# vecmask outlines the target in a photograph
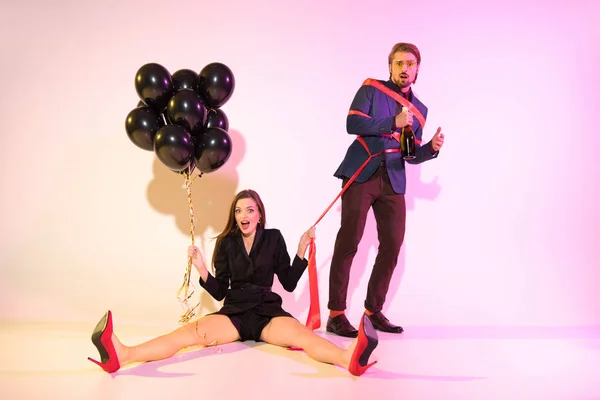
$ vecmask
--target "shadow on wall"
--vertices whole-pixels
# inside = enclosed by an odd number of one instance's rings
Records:
[[[202,250],[206,251],[208,243],[204,243],[204,236],[210,229],[215,235],[221,232],[225,225],[231,202],[236,195],[239,181],[238,168],[246,152],[246,144],[243,136],[239,131],[229,130],[232,146],[232,151],[229,159],[222,167],[215,171],[198,177],[196,172],[192,173],[195,178],[192,185],[192,198],[194,213],[194,234],[196,239],[195,244]],[[184,176],[173,172],[166,168],[155,156],[153,166],[154,178],[148,185],[147,195],[150,205],[161,214],[172,216],[178,229],[190,239],[191,245],[190,218],[187,195]],[[192,280],[200,295],[201,310],[196,310],[196,315],[201,315],[218,310],[214,306],[214,299],[195,282],[197,275],[194,269],[192,275]],[[181,249],[182,253],[187,253],[187,245]],[[211,237],[208,241],[214,246],[214,241]],[[205,256],[205,260],[209,266],[210,262]]]
[[[372,269],[372,265],[367,265],[372,251],[376,254],[379,244],[376,223],[372,210],[370,210],[367,219],[363,235],[356,254],[353,261],[348,292],[347,303],[349,307],[352,303],[352,298],[358,289],[362,292],[366,292]],[[436,177],[430,182],[422,182],[421,177],[421,165],[414,165],[406,164],[407,187],[406,200],[407,214],[415,209],[416,199],[433,201],[439,196],[441,189]],[[322,288],[329,287],[329,272],[330,264],[334,249],[318,249],[317,254],[318,281],[319,285],[322,326],[326,323],[328,312],[327,305],[328,301],[327,292]],[[296,289],[296,295],[284,291],[277,281],[273,289],[282,296],[284,308],[295,316],[306,314],[310,301],[308,279],[303,286]],[[406,250],[404,243],[391,281],[383,311],[387,310],[393,302],[396,294],[400,289],[401,282],[406,266]],[[341,221],[341,200],[338,200],[334,208],[337,220]],[[347,310],[348,315],[361,314],[362,310]],[[407,224],[406,229],[408,236],[412,228]],[[332,218],[332,215],[328,215],[324,218]],[[305,319],[299,321],[305,324]],[[341,191],[341,180],[339,184]]]

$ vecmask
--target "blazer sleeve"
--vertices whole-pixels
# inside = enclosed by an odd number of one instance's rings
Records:
[[[215,272],[215,277],[208,273],[206,282],[203,282],[201,278],[199,279],[199,283],[212,297],[218,301],[221,301],[227,293],[230,283],[230,270],[228,261],[229,259],[228,254],[229,240],[225,238],[220,241],[219,247],[215,249],[216,253],[214,262]]]
[[[361,86],[357,92],[351,104],[349,113],[347,117],[346,127],[349,134],[362,135],[373,135],[388,134],[393,131],[392,127],[395,116],[391,116],[375,118],[370,114],[373,108],[374,94],[375,89],[369,86]]]
[[[278,235],[277,243],[275,253],[275,266],[274,271],[283,287],[286,291],[291,292],[295,289],[298,281],[307,267],[308,261],[304,259],[300,259],[296,254],[293,261],[290,266],[290,257],[288,253],[285,241],[280,231],[277,231]]]

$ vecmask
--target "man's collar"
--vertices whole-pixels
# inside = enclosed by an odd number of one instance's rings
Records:
[[[398,86],[397,86],[391,79],[386,82],[386,86],[398,93],[404,97],[408,99],[410,99],[412,94],[412,87],[410,87],[408,92],[404,93],[402,92],[400,87]]]

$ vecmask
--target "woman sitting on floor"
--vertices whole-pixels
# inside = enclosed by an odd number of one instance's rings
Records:
[[[92,340],[100,354],[101,362],[88,358],[108,372],[113,372],[130,363],[161,360],[172,356],[184,348],[199,345],[208,346],[246,340],[261,341],[279,346],[301,348],[312,358],[321,362],[340,365],[354,375],[361,375],[376,362],[368,364],[368,360],[378,341],[376,332],[368,318],[364,314],[361,321],[358,336],[347,349],[343,349],[318,335],[303,325],[282,308],[282,298],[271,290],[275,273],[285,290],[293,292],[308,263],[304,258],[308,245],[315,235],[314,226],[305,232],[300,239],[297,253],[290,265],[290,259],[283,236],[278,229],[265,229],[266,219],[264,206],[258,194],[252,190],[244,190],[236,195],[231,205],[228,220],[224,230],[217,238],[213,258],[214,276],[209,273],[199,249],[193,245],[188,248],[188,254],[200,276],[200,285],[218,301],[225,299],[223,307],[218,311],[186,324],[171,332],[141,344],[131,347],[123,345],[113,332],[112,314],[109,310],[97,325],[92,335]]]

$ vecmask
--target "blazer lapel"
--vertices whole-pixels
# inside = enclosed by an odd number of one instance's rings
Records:
[[[423,109],[423,105],[419,100],[414,93],[413,91],[412,94],[411,102],[414,106],[418,110],[423,114],[424,110]],[[416,131],[419,127],[423,128],[420,124],[419,120],[417,118],[413,118],[413,131]]]
[[[396,114],[396,106],[397,102],[389,96],[385,95],[386,100],[388,105],[389,115],[391,116],[395,116]]]
[[[397,103],[394,99],[389,96],[385,94],[383,94],[386,100],[388,107],[388,111],[390,116],[394,116],[397,114],[396,111]],[[389,85],[393,84],[389,80],[383,84],[385,85],[385,86],[393,90],[393,88]]]
[[[252,254],[255,252],[259,245],[262,238],[263,232],[263,228],[259,225],[257,225],[257,227],[255,237],[252,245],[250,254]]]
[[[245,247],[242,234],[240,233],[242,232],[238,232],[238,234],[236,236],[236,241],[238,245],[238,251],[245,257],[247,261],[250,261],[250,258],[248,253]]]
[[[255,236],[249,254],[247,251],[241,233],[237,234],[237,241],[241,252],[245,257],[248,261],[252,260],[250,256],[254,253],[262,238],[263,228],[257,225]]]

